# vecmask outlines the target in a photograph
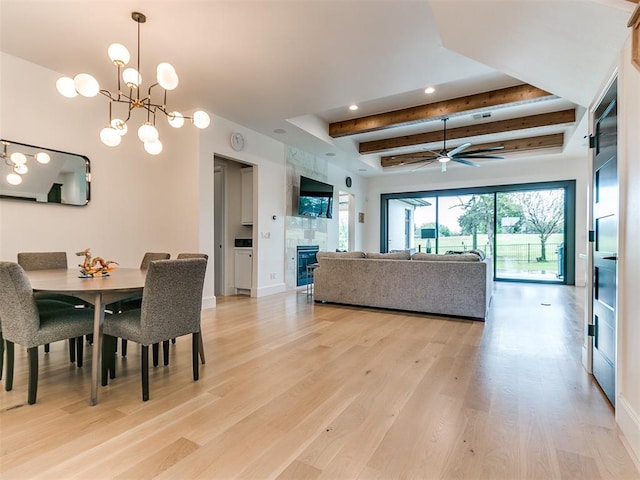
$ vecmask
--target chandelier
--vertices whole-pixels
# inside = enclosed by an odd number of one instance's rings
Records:
[[[17,151],[9,154],[7,149],[10,143],[2,140],[2,152],[0,152],[0,156],[4,161],[6,165],[10,167],[12,171],[6,176],[6,181],[11,185],[20,185],[22,182],[22,175],[25,175],[29,170],[27,163],[27,157],[32,157],[39,163],[44,165],[50,163],[50,156],[44,152],[38,152],[34,154],[27,154]]]
[[[165,62],[158,64],[156,71],[156,82],[148,87],[146,96],[141,96],[142,84],[142,77],[140,73],[140,24],[146,23],[146,16],[138,12],[132,12],[131,17],[137,24],[137,68],[123,68],[129,63],[130,55],[126,47],[117,43],[111,44],[108,49],[109,57],[117,69],[117,91],[114,92],[100,88],[98,81],[88,73],[79,73],[74,78],[62,77],[57,80],[56,86],[60,94],[68,98],[74,98],[79,94],[86,97],[94,97],[100,93],[108,98],[109,106],[109,119],[107,124],[100,132],[100,138],[105,145],[112,147],[119,145],[122,137],[128,132],[128,124],[134,109],[143,109],[146,113],[146,121],[137,129],[138,137],[144,143],[144,147],[148,154],[157,155],[162,151],[162,144],[159,139],[159,133],[155,126],[156,115],[159,111],[166,116],[170,125],[175,128],[181,128],[186,120],[191,120],[194,126],[203,130],[210,124],[209,114],[201,110],[195,111],[192,116],[186,116],[177,111],[170,111],[167,106],[167,91],[175,89],[180,81],[173,66]],[[158,85],[164,90],[162,103],[152,101],[152,90]],[[114,117],[114,104],[125,104],[127,111],[123,117]]]

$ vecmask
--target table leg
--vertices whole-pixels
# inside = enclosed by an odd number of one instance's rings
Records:
[[[94,324],[93,345],[92,360],[91,383],[91,392],[90,405],[93,406],[97,404],[97,396],[99,381],[101,373],[101,365],[103,342],[103,335],[102,333],[105,314],[104,305],[102,299],[102,293],[98,292],[95,297],[94,304]]]

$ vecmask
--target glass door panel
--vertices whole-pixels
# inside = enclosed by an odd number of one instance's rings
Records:
[[[547,190],[535,190],[497,193],[496,252],[496,279],[507,279],[564,282],[565,260],[564,256],[565,200],[565,189],[559,188]]]
[[[437,254],[443,254],[449,251],[459,252],[474,249],[482,249],[487,256],[491,256],[494,232],[493,226],[494,210],[494,193],[488,194],[477,194],[453,196],[442,196],[438,198],[438,231]]]

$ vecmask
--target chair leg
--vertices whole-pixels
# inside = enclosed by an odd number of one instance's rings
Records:
[[[143,401],[147,401],[149,398],[149,367],[148,346],[142,345],[141,366],[142,388],[142,397]]]
[[[172,344],[176,344],[176,338],[172,338],[171,341]]]
[[[127,340],[123,338],[122,340],[121,338],[121,355],[122,357],[126,357],[127,355]]]
[[[91,346],[93,343],[93,334],[87,334],[86,337],[87,341]]]
[[[6,369],[5,388],[6,391],[11,391],[13,386],[14,368],[14,343],[7,340],[6,343],[6,361],[7,365]]]
[[[68,342],[69,350],[69,360],[72,364],[76,362],[76,339],[74,338],[69,338]]]
[[[169,364],[169,342],[170,341],[167,340],[163,341],[163,361],[165,367]]]
[[[4,359],[5,343],[2,334],[1,329],[0,332],[0,380],[2,379],[3,373],[4,363]]]
[[[36,403],[37,394],[38,374],[38,347],[32,347],[28,349],[29,363],[28,386],[28,404],[32,405]]]
[[[199,342],[200,332],[196,332],[192,334],[192,356],[193,378],[196,382],[199,378],[199,361],[198,357],[199,347]]]
[[[108,379],[114,379],[116,375],[115,372],[115,355],[116,357],[115,347],[117,339],[108,335],[104,335],[103,339],[102,372],[102,385],[104,386],[108,385]]]
[[[44,349],[45,353],[49,353],[50,351],[50,344],[45,344]]]
[[[75,340],[77,353],[76,358],[77,363],[77,367],[80,368],[83,366],[83,350],[84,340],[82,336],[75,338]]]
[[[199,335],[199,342],[198,351],[200,359],[200,360],[204,365],[206,363],[204,349],[202,332],[200,330]]]
[[[155,367],[157,367],[159,362],[159,345],[160,344],[156,343],[152,345],[152,349],[153,365]]]

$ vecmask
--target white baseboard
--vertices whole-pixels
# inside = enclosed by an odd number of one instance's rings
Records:
[[[286,291],[286,285],[283,283],[279,283],[281,284],[272,285],[252,290],[252,297],[261,297],[281,293]]]
[[[202,309],[208,309],[215,308],[216,306],[216,296],[213,296],[209,297],[203,298],[202,303]]]
[[[640,417],[622,395],[617,397],[616,406],[616,422],[620,431],[623,443],[628,451],[638,470],[640,470]]]

